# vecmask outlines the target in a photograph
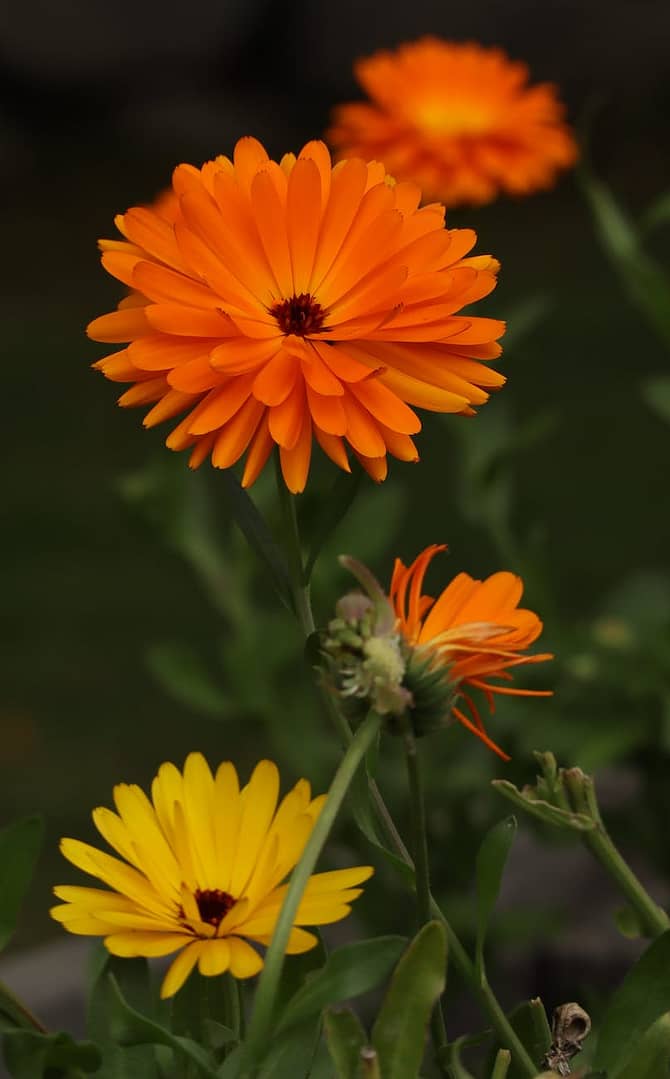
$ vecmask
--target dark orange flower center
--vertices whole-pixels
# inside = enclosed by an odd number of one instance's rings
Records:
[[[195,898],[202,921],[217,928],[224,917],[235,904],[236,900],[230,894],[218,889],[212,890],[208,889],[202,890],[198,889],[195,893]]]
[[[308,293],[302,293],[282,301],[278,301],[270,308],[270,312],[276,319],[283,333],[303,336],[318,332],[322,329],[326,314],[321,305]]]

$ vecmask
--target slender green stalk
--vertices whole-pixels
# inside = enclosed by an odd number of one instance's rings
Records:
[[[529,1079],[534,1079],[537,1070],[511,1025],[487,981],[478,977],[475,966],[439,906],[429,892],[430,914],[442,921],[447,934],[450,958],[486,1013],[502,1045],[511,1051],[518,1065]],[[293,496],[288,492],[278,471],[277,484],[283,514],[288,561],[296,615],[306,638],[314,632],[315,625],[310,603],[309,588],[305,586],[302,550]],[[413,860],[400,835],[376,782],[369,778],[369,789],[376,818],[388,845],[406,865],[416,872]],[[348,750],[354,737],[350,725],[329,693],[321,687],[326,710],[344,748]]]
[[[575,809],[591,817],[595,821],[596,827],[580,833],[583,841],[603,867],[616,883],[637,915],[640,923],[649,936],[656,937],[670,929],[670,919],[664,910],[657,905],[619,852],[608,833],[601,816],[592,778],[577,768],[564,770],[564,780],[573,801]]]
[[[251,1075],[266,1046],[271,1029],[275,1000],[282,971],[286,947],[302,895],[360,763],[377,736],[381,722],[381,718],[372,711],[356,732],[335,774],[324,805],[302,855],[293,873],[265,958],[264,967],[259,979],[252,1016],[248,1028],[243,1076]]]
[[[403,737],[407,770],[412,822],[415,873],[417,900],[417,913],[420,926],[431,920],[431,902],[430,879],[424,792],[416,741],[408,723]],[[438,999],[431,1016],[431,1032],[437,1062],[442,1074],[448,1074],[447,1068],[440,1063],[448,1041],[441,1003]]]
[[[493,1071],[491,1075],[491,1079],[506,1079],[511,1061],[511,1056],[508,1050],[500,1049],[495,1060]]]
[[[6,1017],[18,1028],[32,1030],[42,1033],[48,1033],[46,1029],[30,1010],[25,1003],[16,996],[4,982],[0,981],[0,1017]]]

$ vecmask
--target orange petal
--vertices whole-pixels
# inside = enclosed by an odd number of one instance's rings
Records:
[[[212,452],[212,464],[218,468],[229,468],[240,458],[253,438],[259,422],[265,411],[265,407],[251,396],[231,420],[225,425],[216,438]]]
[[[224,425],[242,406],[251,394],[252,376],[238,376],[233,378],[222,387],[211,391],[192,414],[189,428],[190,434],[206,434]]]
[[[288,489],[294,494],[301,493],[304,489],[308,477],[311,455],[312,433],[312,426],[309,414],[305,412],[303,416],[303,423],[297,438],[291,447],[280,446],[280,457],[282,473]],[[269,418],[272,420],[272,409]]]
[[[263,368],[255,377],[253,383],[253,392],[255,397],[266,405],[278,406],[292,394],[300,371],[300,361],[293,355],[282,348]]]
[[[153,332],[146,316],[146,308],[142,306],[123,310],[118,310],[94,319],[87,327],[86,331],[88,336],[94,340],[109,343],[123,343],[131,341],[135,338]]]
[[[248,488],[255,482],[265,465],[275,444],[269,431],[266,412],[260,422],[249,449],[241,482],[242,488]]]

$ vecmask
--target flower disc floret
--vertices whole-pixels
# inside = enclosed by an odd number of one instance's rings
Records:
[[[258,763],[247,785],[241,788],[233,764],[224,761],[213,775],[201,753],[191,753],[182,772],[170,763],[163,764],[153,782],[151,800],[138,786],[121,784],[114,788],[115,811],[100,807],[92,815],[97,829],[119,858],[73,838],[62,839],[61,851],[72,864],[104,883],[105,889],[62,884],[53,890],[62,903],[51,910],[51,915],[71,933],[103,937],[110,954],[124,957],[177,955],[164,978],[160,995],[168,998],[178,991],[196,964],[202,975],[215,976],[228,971],[236,978],[253,977],[263,966],[262,948],[270,943],[287,887],[284,880],[297,863],[321,811],[325,796],[312,798],[309,784],[304,778],[279,802],[279,776],[276,766],[267,759]],[[302,927],[333,923],[345,918],[373,870],[366,865],[311,875],[300,903],[288,941],[287,954],[306,952],[317,944],[317,937]]]
[[[414,182],[395,183],[380,163],[351,158],[333,167],[326,145],[315,141],[275,163],[254,138],[239,140],[231,160],[222,156],[198,168],[181,164],[174,172],[171,197],[162,196],[159,208],[135,207],[115,219],[123,239],[101,241],[103,267],[130,290],[115,311],[94,320],[87,329],[93,340],[126,346],[94,364],[112,381],[132,384],[119,399],[121,406],[151,406],[143,422],[148,427],[182,416],[166,440],[172,450],[189,449],[192,468],[209,458],[215,467],[229,468],[245,457],[241,483],[252,485],[276,447],[288,489],[299,493],[307,483],[313,440],[336,465],[350,472],[352,454],[377,482],[386,477],[388,454],[406,462],[419,459],[413,437],[422,428],[416,409],[471,415],[505,379],[487,365],[499,357],[503,322],[459,312],[495,288],[498,263],[488,255],[470,256],[477,237],[471,229],[445,229],[442,205],[420,206],[421,190]]]

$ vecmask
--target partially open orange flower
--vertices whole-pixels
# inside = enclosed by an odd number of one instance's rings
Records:
[[[380,163],[351,159],[333,167],[324,143],[309,142],[297,157],[290,153],[274,163],[255,139],[243,138],[236,144],[233,161],[221,156],[200,168],[180,164],[173,176],[173,198],[155,210],[135,206],[115,220],[125,240],[101,242],[104,267],[132,290],[115,311],[92,321],[87,331],[94,340],[129,345],[95,364],[110,380],[134,383],[118,401],[125,406],[153,404],[143,423],[148,426],[185,414],[166,441],[171,449],[191,448],[190,466],[196,467],[210,455],[214,466],[228,469],[246,453],[242,484],[252,485],[277,445],[286,486],[298,493],[306,485],[313,437],[338,467],[350,471],[349,449],[376,481],[385,478],[387,452],[404,461],[418,458],[412,437],[422,426],[412,407],[470,415],[505,378],[482,363],[499,356],[503,322],[457,313],[495,288],[498,263],[489,256],[467,257],[477,238],[471,229],[445,230],[443,206],[418,207],[422,194],[416,183],[394,183]]]
[[[465,703],[471,717],[452,704],[453,716],[503,759],[510,759],[488,736],[478,710],[468,690],[479,689],[484,693],[492,714],[494,710],[494,694],[525,696],[550,696],[551,691],[521,689],[508,684],[499,685],[494,679],[511,682],[510,668],[553,659],[550,653],[523,655],[539,636],[544,626],[535,612],[518,607],[524,585],[519,577],[509,572],[497,572],[481,582],[462,572],[456,576],[436,600],[421,592],[426,571],[435,554],[447,549],[444,545],[432,545],[422,552],[408,568],[396,558],[389,594],[389,599],[396,613],[398,630],[417,655],[423,653],[429,657],[433,667],[444,666],[447,677]]]
[[[571,131],[563,121],[563,109],[551,84],[528,85],[529,71],[524,63],[512,62],[500,49],[485,48],[473,43],[452,43],[428,37],[400,46],[395,52],[381,51],[356,63],[355,75],[372,102],[347,104],[336,108],[328,140],[346,156],[379,157],[398,179],[411,179],[419,183],[427,196],[438,198],[449,205],[491,202],[501,191],[520,196],[551,185],[558,170],[572,165],[576,159],[576,146]]]

